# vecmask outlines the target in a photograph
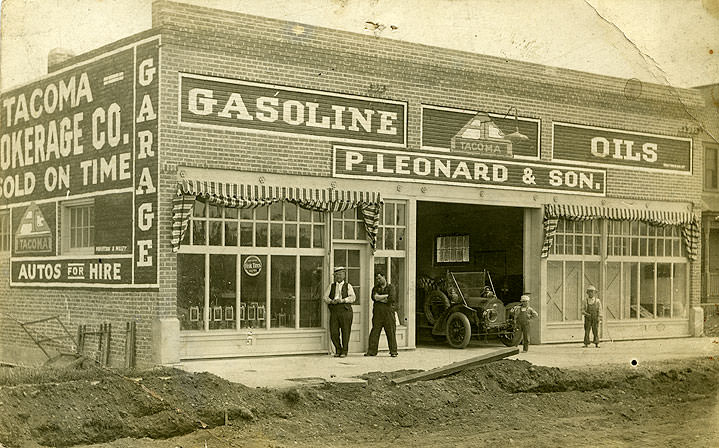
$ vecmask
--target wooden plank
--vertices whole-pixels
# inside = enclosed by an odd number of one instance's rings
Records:
[[[435,379],[444,376],[459,372],[463,370],[470,369],[483,364],[499,360],[519,353],[518,347],[509,347],[495,350],[491,352],[430,370],[409,375],[391,380],[392,383],[398,385],[418,381]]]

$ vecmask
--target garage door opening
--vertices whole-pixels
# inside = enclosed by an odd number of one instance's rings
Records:
[[[444,337],[432,334],[432,328],[437,316],[432,315],[433,307],[424,305],[432,291],[441,290],[452,302],[451,291],[447,290],[449,272],[457,274],[468,281],[462,287],[481,288],[480,282],[486,284],[504,304],[518,302],[524,287],[523,271],[524,209],[520,208],[418,201],[416,227],[416,277],[417,281],[416,302],[416,345],[445,343]],[[479,294],[476,290],[468,294]]]

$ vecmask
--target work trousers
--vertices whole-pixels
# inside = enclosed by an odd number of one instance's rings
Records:
[[[523,349],[525,352],[529,350],[530,339],[529,335],[530,327],[529,321],[524,322],[520,321],[521,322],[518,322],[519,331],[521,332],[523,340]]]
[[[384,329],[388,342],[390,354],[398,354],[396,335],[396,324],[394,316],[394,311],[390,305],[376,301],[373,308],[372,323],[372,328],[369,337],[367,353],[371,355],[377,355],[379,342],[382,329]]]
[[[330,337],[337,354],[347,354],[351,331],[353,316],[352,306],[349,304],[337,304],[333,305],[329,305],[330,315]]]
[[[584,345],[590,345],[590,330],[593,334],[593,344],[599,344],[599,340],[598,327],[599,321],[598,317],[594,316],[584,316]]]

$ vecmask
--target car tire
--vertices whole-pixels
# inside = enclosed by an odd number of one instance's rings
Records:
[[[430,325],[434,325],[439,316],[450,306],[450,302],[446,295],[441,291],[435,290],[427,294],[424,300],[424,311],[426,319]]]
[[[466,315],[460,312],[453,312],[447,320],[447,340],[450,346],[454,348],[463,349],[469,344],[472,334],[470,321]]]

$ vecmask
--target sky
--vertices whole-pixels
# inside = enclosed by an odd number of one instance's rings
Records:
[[[719,0],[413,0],[176,0],[182,2],[366,34],[600,74],[683,87],[690,87],[719,83]],[[54,48],[64,48],[79,54],[151,27],[151,0],[0,0],[0,90],[27,83],[47,73],[47,53]]]

